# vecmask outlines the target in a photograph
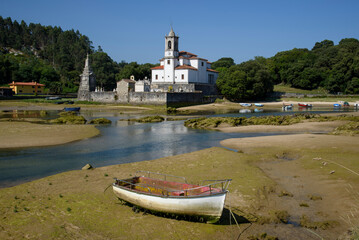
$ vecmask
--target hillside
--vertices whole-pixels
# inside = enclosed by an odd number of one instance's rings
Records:
[[[99,45],[97,50],[95,50],[89,38],[78,31],[72,30],[63,31],[61,27],[45,26],[38,24],[31,23],[28,25],[23,21],[20,23],[9,18],[2,18],[0,15],[0,86],[5,85],[13,81],[18,81],[27,82],[36,81],[46,85],[47,91],[51,93],[58,93],[77,92],[81,74],[87,53],[90,53],[91,66],[96,76],[97,84],[107,90],[112,90],[116,85],[116,81],[135,75],[135,79],[141,79],[145,77],[150,77],[150,68],[156,65],[151,64],[142,64],[121,62],[117,63],[106,54]]]

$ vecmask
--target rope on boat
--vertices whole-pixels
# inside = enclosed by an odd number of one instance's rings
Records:
[[[108,188],[112,186],[112,183],[106,187],[103,193],[105,194],[105,192],[106,192]]]

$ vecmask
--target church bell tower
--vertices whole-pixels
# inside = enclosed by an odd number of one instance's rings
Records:
[[[172,26],[169,34],[165,36],[165,42],[164,71],[164,81],[170,83],[175,83],[175,76],[174,72],[175,68],[178,64],[178,58],[179,54],[178,49],[178,41],[179,37],[175,35],[174,30],[173,32]]]

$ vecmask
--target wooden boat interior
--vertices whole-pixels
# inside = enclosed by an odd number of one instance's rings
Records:
[[[195,196],[205,196],[217,194],[227,192],[227,189],[231,180],[232,179],[220,180],[206,180],[200,185],[191,184],[187,183],[186,179],[184,178],[171,175],[161,174],[150,172],[143,172],[150,176],[136,176],[131,178],[125,179],[115,179],[115,185],[137,192],[147,193],[148,194],[160,196],[186,197]],[[182,182],[167,180],[169,178],[182,178],[184,181],[184,183]],[[152,175],[160,175],[162,179],[157,178]]]

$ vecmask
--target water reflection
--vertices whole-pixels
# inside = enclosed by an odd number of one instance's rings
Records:
[[[95,167],[116,164],[148,160],[185,153],[191,152],[210,147],[216,146],[220,146],[219,142],[224,139],[231,138],[271,135],[275,133],[224,133],[216,131],[210,131],[195,129],[184,128],[183,121],[167,121],[160,123],[150,123],[142,124],[125,121],[117,121],[120,119],[138,117],[112,112],[80,112],[88,120],[99,117],[106,117],[112,121],[111,125],[98,127],[101,133],[99,136],[68,144],[50,147],[42,147],[12,150],[0,150],[0,187],[11,186],[24,182],[65,171],[76,169],[81,169],[85,164],[89,163]],[[266,109],[262,112],[256,113],[239,113],[238,110],[234,113],[230,114],[214,115],[215,116],[250,117],[255,115],[257,116],[294,114],[296,112],[280,112],[280,109]],[[58,113],[55,111],[46,117],[52,117]],[[323,113],[317,112],[313,111],[313,113]]]

